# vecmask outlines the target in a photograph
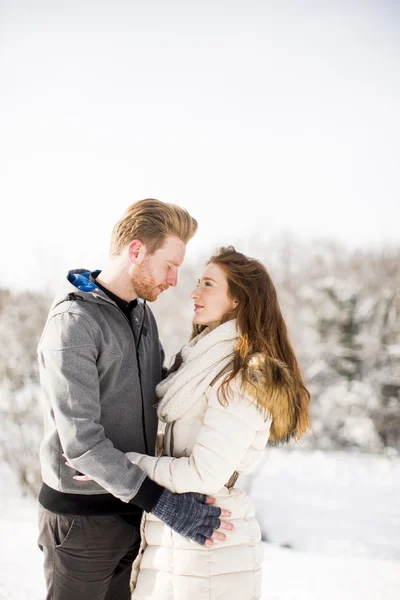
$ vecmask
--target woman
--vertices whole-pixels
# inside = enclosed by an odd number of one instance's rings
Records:
[[[310,396],[303,383],[296,358],[290,344],[274,286],[264,266],[229,247],[220,249],[208,262],[195,290],[191,295],[194,302],[193,335],[191,341],[179,353],[170,374],[156,389],[159,397],[158,416],[166,425],[156,457],[131,452],[126,455],[159,484],[176,493],[195,492],[215,496],[217,506],[231,511],[234,528],[222,537],[218,532],[202,546],[176,533],[151,514],[144,514],[141,525],[142,545],[132,571],[132,600],[255,600],[260,598],[262,554],[261,534],[251,499],[235,484],[240,474],[254,469],[267,444],[285,442],[292,438],[299,441],[309,426],[308,411]]]
[[[235,484],[238,474],[252,470],[261,456],[268,441],[275,443],[301,438],[309,426],[308,411],[310,396],[303,383],[296,358],[291,347],[273,284],[263,264],[228,247],[220,249],[208,262],[196,289],[191,295],[194,302],[193,337],[177,357],[172,373],[156,388],[159,397],[158,416],[166,425],[160,456],[154,457],[128,452],[128,457],[142,468],[156,482],[174,492],[198,492],[215,496],[217,505],[231,511],[234,529],[226,532],[226,539],[201,546],[177,534],[151,514],[144,515],[142,522],[142,547],[134,566],[132,577],[133,600],[153,599],[196,600],[254,600],[260,598],[262,553],[261,535],[251,499]]]

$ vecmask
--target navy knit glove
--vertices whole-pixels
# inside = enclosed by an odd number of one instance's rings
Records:
[[[176,494],[164,489],[158,501],[151,511],[158,518],[165,523],[172,529],[183,536],[192,539],[203,546],[207,538],[211,538],[214,531],[220,527],[221,523],[220,518],[221,512],[220,508],[205,504],[207,497],[206,495],[197,493],[190,493]]]

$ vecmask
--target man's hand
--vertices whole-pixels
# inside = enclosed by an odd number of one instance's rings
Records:
[[[192,493],[175,494],[165,489],[164,490],[155,506],[151,512],[153,514],[175,531],[183,536],[193,540],[202,545],[212,545],[215,540],[223,540],[226,538],[225,534],[215,531],[221,528],[226,529],[233,529],[233,524],[226,522],[221,522],[220,516],[228,517],[231,515],[230,511],[225,510],[209,505],[214,503],[215,499],[202,494]]]
[[[86,475],[80,474],[81,475],[77,475],[73,476],[73,479],[80,481],[90,481],[93,479],[92,478]],[[75,470],[75,473],[79,473],[68,461],[67,459],[65,462],[65,465],[74,470]],[[65,454],[63,452],[62,456],[65,458],[67,458]]]
[[[165,489],[156,505],[151,512],[170,527],[178,533],[195,541],[202,545],[212,546],[215,540],[221,541],[227,538],[225,534],[217,531],[219,529],[232,530],[234,527],[232,523],[225,521],[221,521],[219,517],[231,517],[231,512],[217,507],[209,506],[215,503],[215,498],[207,495],[196,493],[175,494]],[[92,480],[92,478],[86,475],[74,475],[73,479],[83,482]],[[72,469],[75,469],[67,460],[66,465]]]

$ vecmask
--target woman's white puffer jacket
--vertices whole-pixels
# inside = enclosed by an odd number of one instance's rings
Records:
[[[234,525],[234,530],[224,530],[226,541],[215,541],[212,547],[202,546],[176,533],[151,514],[145,514],[142,523],[143,540],[141,550],[134,566],[132,577],[133,600],[255,600],[260,598],[261,584],[262,546],[260,529],[251,499],[238,485],[229,489],[225,486],[234,472],[249,472],[255,467],[267,444],[271,423],[269,414],[262,410],[251,395],[245,392],[238,375],[230,384],[230,395],[227,406],[223,406],[218,399],[218,388],[222,380],[209,387],[196,404],[177,420],[167,424],[163,440],[163,457],[150,457],[128,452],[128,457],[145,471],[151,479],[173,492],[182,493],[192,491],[211,495],[216,498],[216,505],[231,511],[232,515],[229,519]]]

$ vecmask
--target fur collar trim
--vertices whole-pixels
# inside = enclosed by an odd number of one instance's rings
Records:
[[[297,411],[295,399],[297,394],[295,383],[287,365],[262,353],[257,353],[251,357],[247,369],[242,375],[242,389],[246,395],[255,399],[261,409],[272,416],[269,443],[273,445],[286,442],[293,436],[297,422]]]

